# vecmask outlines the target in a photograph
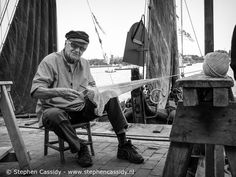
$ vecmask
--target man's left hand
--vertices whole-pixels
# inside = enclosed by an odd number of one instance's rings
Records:
[[[86,91],[85,96],[86,96],[92,101],[95,95],[95,89],[94,91],[93,87],[88,87]]]

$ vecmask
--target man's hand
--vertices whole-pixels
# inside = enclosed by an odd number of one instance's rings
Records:
[[[83,92],[84,96],[86,96],[91,100],[93,100],[95,93],[95,89],[94,91],[95,87],[87,87],[85,91]]]
[[[56,88],[56,93],[57,91],[58,96],[70,101],[72,101],[78,98],[79,97],[83,97],[78,91],[68,88]]]

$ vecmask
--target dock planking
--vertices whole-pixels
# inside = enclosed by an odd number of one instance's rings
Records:
[[[84,169],[77,165],[75,156],[69,152],[65,152],[66,164],[60,164],[59,153],[49,148],[48,156],[43,156],[43,143],[44,131],[37,128],[37,124],[27,126],[27,122],[31,122],[33,119],[17,119],[17,123],[19,127],[27,149],[31,154],[32,177],[42,176],[43,171],[57,173],[59,170],[65,177],[70,176],[76,176],[76,173],[81,172],[85,170],[89,170],[89,173],[96,173],[98,177],[103,171],[117,173],[112,176],[144,176],[158,176],[161,174],[164,167],[164,163],[169,144],[168,139],[171,127],[170,125],[145,124],[130,124],[129,128],[126,135],[131,138],[133,143],[138,149],[138,151],[145,157],[145,163],[141,164],[133,164],[116,158],[117,146],[117,140],[109,122],[91,122],[92,128],[95,155],[93,158],[94,165],[90,168]],[[0,163],[0,177],[11,176],[6,174],[6,171],[10,169],[12,173],[20,169],[17,162],[9,163]],[[10,145],[8,140],[9,138],[6,132],[6,128],[0,117],[0,146],[4,145],[5,146]],[[157,129],[162,129],[160,133],[154,133],[152,132]],[[85,174],[82,176],[96,176],[92,174]],[[52,132],[51,136],[56,139],[56,137]],[[82,138],[86,135],[78,135]],[[83,132],[83,130],[79,130],[79,132]],[[164,137],[165,141],[161,141]],[[126,171],[126,175],[122,174]],[[106,135],[110,135],[107,138]],[[46,174],[45,176],[51,176]]]

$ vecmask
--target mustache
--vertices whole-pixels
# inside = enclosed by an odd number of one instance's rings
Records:
[[[80,57],[80,52],[75,51],[71,52],[71,53],[75,55],[79,55]]]

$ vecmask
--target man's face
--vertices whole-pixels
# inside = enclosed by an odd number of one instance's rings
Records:
[[[88,43],[87,43],[80,39],[68,39],[70,40],[66,40],[65,49],[65,55],[68,60],[70,60],[67,62],[72,63],[79,62],[80,58],[86,49],[87,49]]]

